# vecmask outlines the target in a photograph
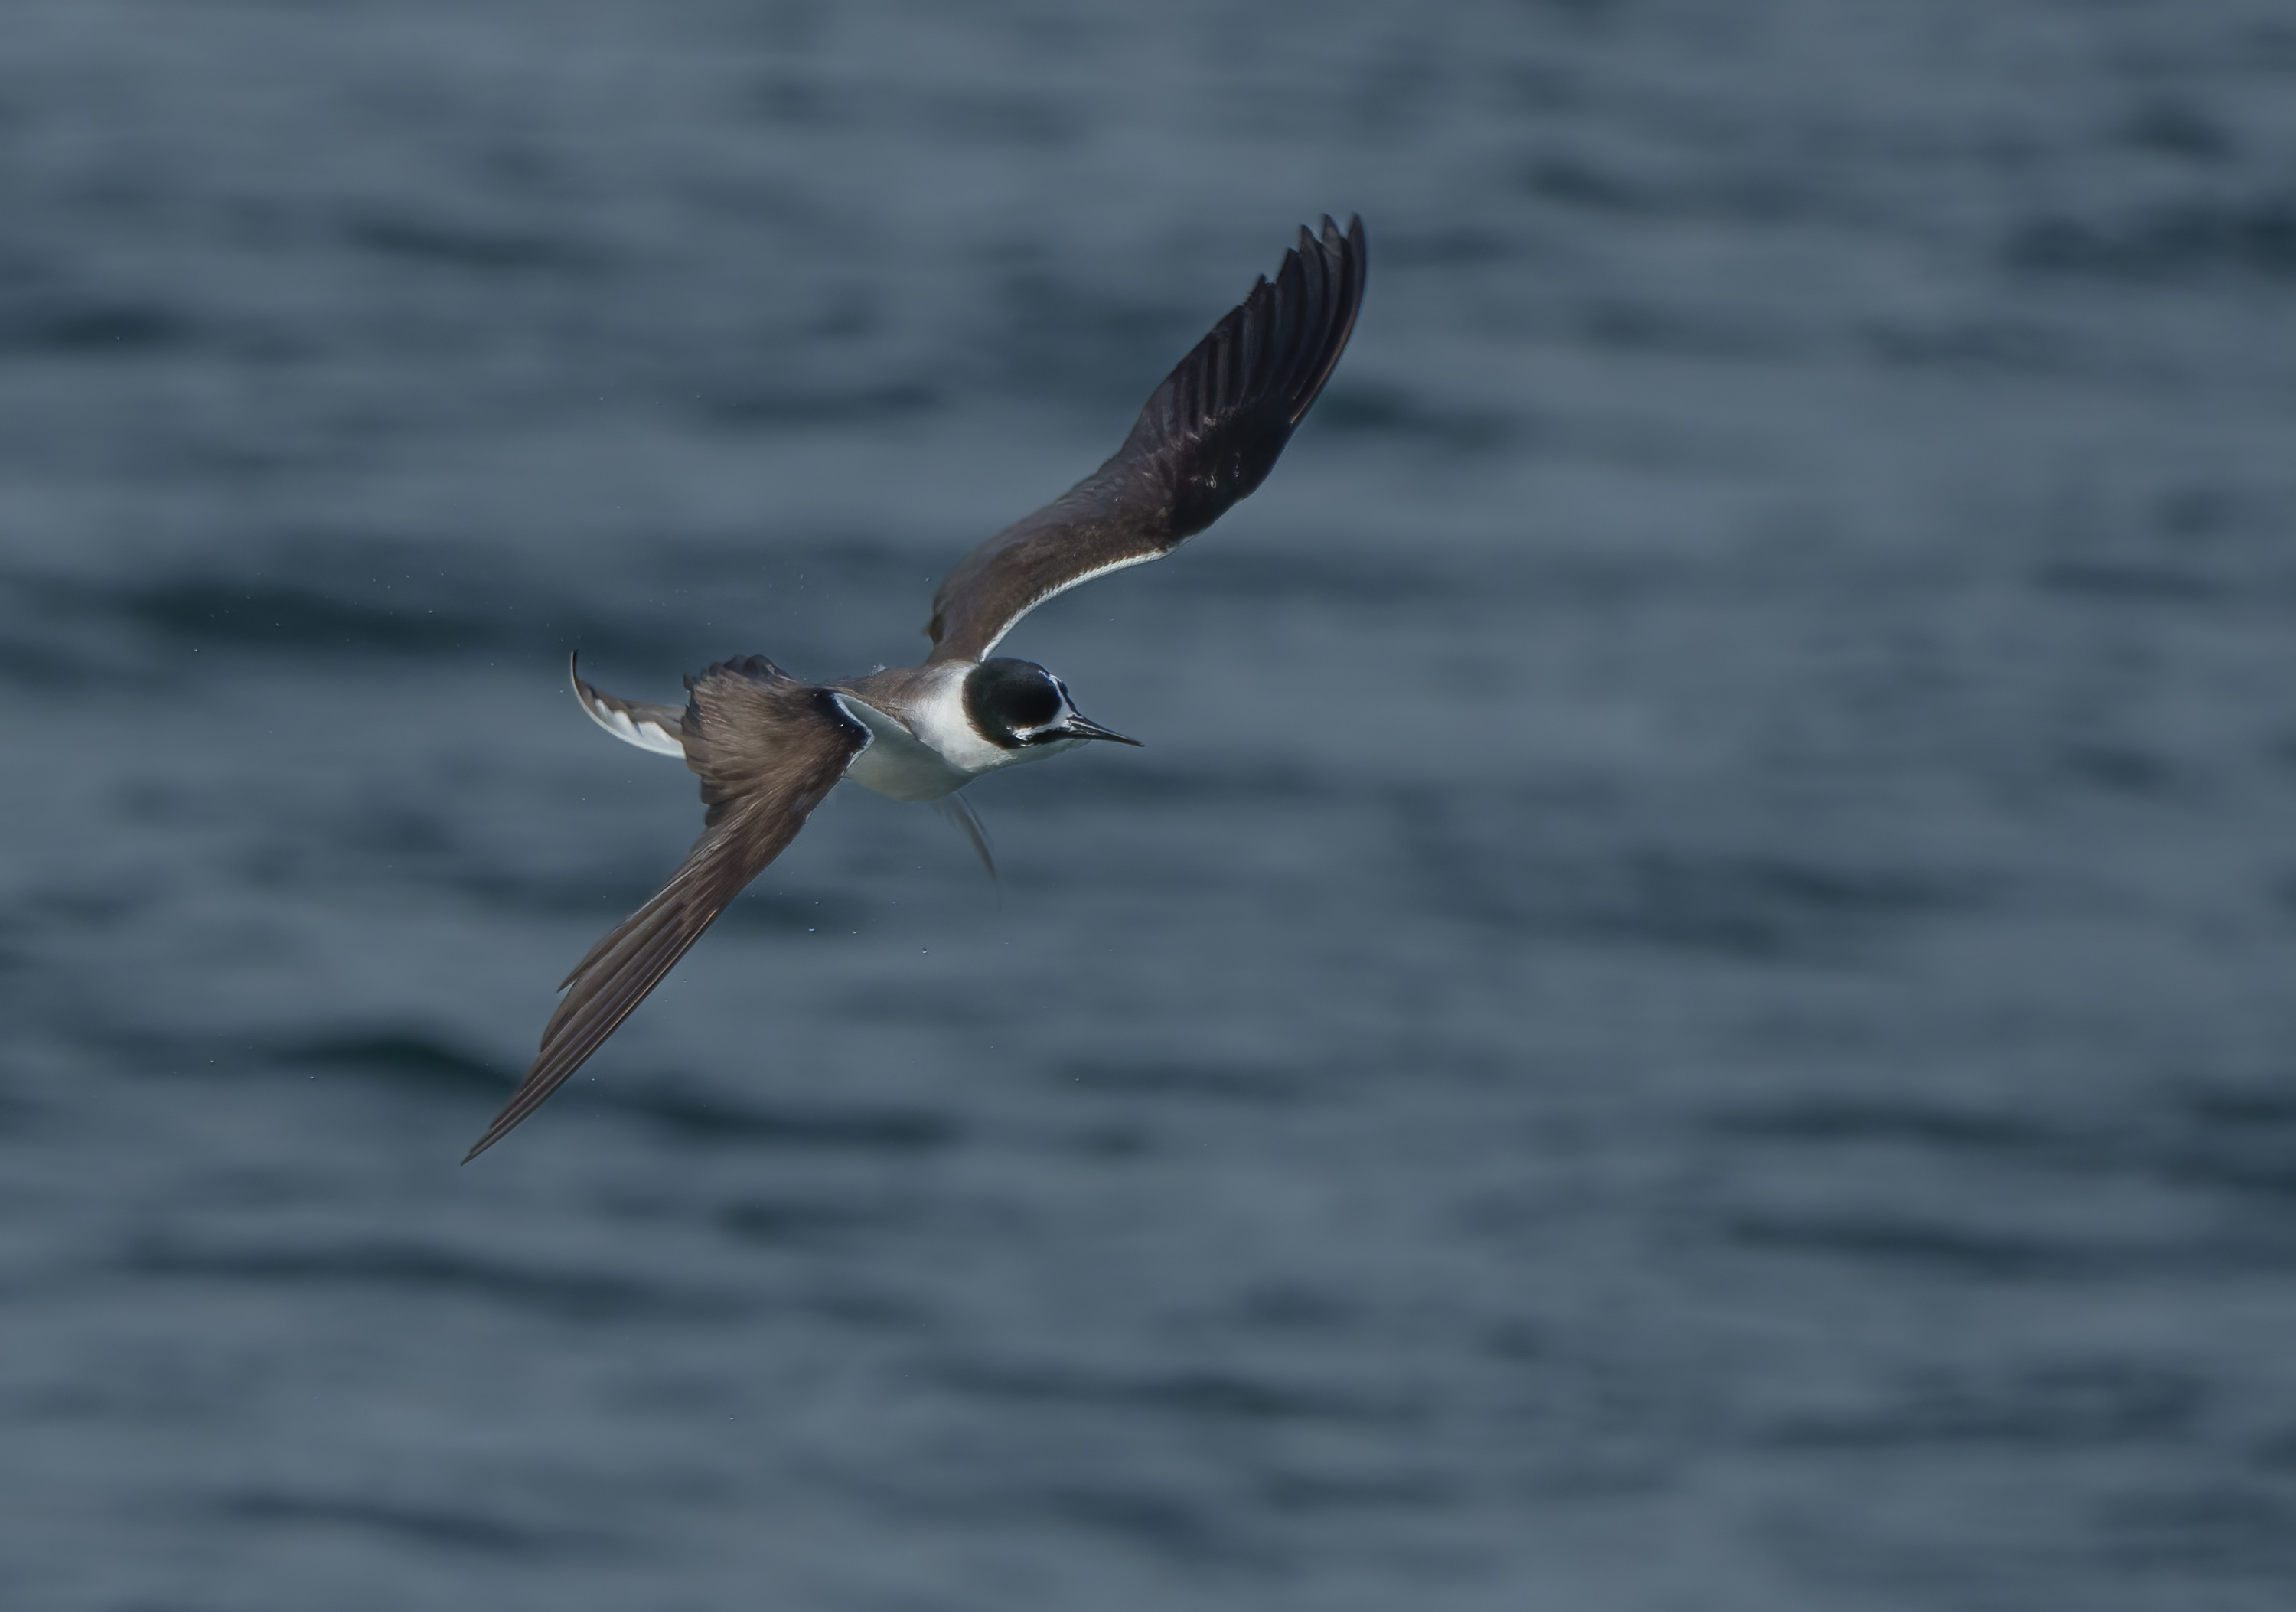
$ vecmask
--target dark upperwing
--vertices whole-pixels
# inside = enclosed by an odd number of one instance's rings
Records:
[[[463,1161],[485,1151],[535,1109],[594,1052],[740,892],[788,845],[871,736],[839,707],[828,690],[791,680],[762,655],[720,663],[686,681],[691,695],[679,723],[687,766],[700,777],[706,827],[676,872],[654,897],[593,947],[560,988],[566,992],[545,1030],[537,1055],[518,1090]]]
[[[1364,290],[1366,263],[1363,222],[1354,218],[1344,235],[1327,215],[1320,239],[1303,227],[1272,284],[1265,278],[1198,343],[1151,396],[1120,449],[1063,497],[981,544],[941,584],[926,632],[934,644],[927,662],[982,659],[1012,626],[1038,603],[1096,575],[1162,557],[1259,487],[1326,382],[1350,336]]]

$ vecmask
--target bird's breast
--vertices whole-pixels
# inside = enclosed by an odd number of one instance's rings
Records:
[[[908,802],[940,799],[964,785],[972,774],[953,764],[895,717],[852,694],[840,691],[834,695],[840,706],[871,731],[871,743],[854,756],[846,771],[847,778],[890,798]]]

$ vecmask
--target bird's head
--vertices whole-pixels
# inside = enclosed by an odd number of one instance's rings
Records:
[[[964,710],[972,725],[989,743],[1012,751],[1098,738],[1136,746],[1139,742],[1091,722],[1076,710],[1064,682],[1038,664],[1010,657],[996,657],[981,662],[967,673],[964,687]]]

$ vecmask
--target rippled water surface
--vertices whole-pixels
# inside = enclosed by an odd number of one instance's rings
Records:
[[[2296,26],[2278,4],[19,4],[0,51],[0,1597],[65,1612],[303,1612],[303,1608],[1438,1609],[2281,1608],[2296,1592]],[[688,774],[600,736],[564,693],[565,653],[638,698],[734,652],[824,677],[913,657],[932,583],[969,546],[1095,464],[1161,373],[1316,214],[1358,210],[1372,229],[1371,296],[1339,378],[1264,490],[1180,557],[1070,595],[1012,639],[1146,751],[1103,748],[977,785],[1007,874],[1001,909],[961,842],[926,812],[845,790],[576,1082],[480,1164],[455,1164],[522,1068],[562,970],[676,862],[698,819]]]

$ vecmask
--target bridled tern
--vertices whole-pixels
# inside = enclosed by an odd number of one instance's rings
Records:
[[[594,720],[627,743],[681,759],[700,777],[706,827],[679,868],[657,894],[595,944],[570,974],[525,1079],[464,1161],[496,1143],[586,1061],[745,886],[780,854],[839,781],[847,778],[898,801],[933,802],[955,817],[987,861],[980,825],[955,794],[981,774],[1049,757],[1093,740],[1137,744],[1083,717],[1061,679],[1035,663],[991,653],[1016,621],[1045,600],[1101,575],[1164,557],[1259,487],[1325,384],[1349,338],[1363,292],[1367,259],[1360,218],[1343,232],[1326,216],[1319,236],[1303,228],[1272,283],[1265,278],[1197,344],[1152,393],[1117,454],[1060,498],[980,545],[939,587],[926,630],[932,647],[922,664],[821,685],[794,679],[761,654],[726,661],[686,679],[684,707],[619,699],[573,676],[576,696]]]

